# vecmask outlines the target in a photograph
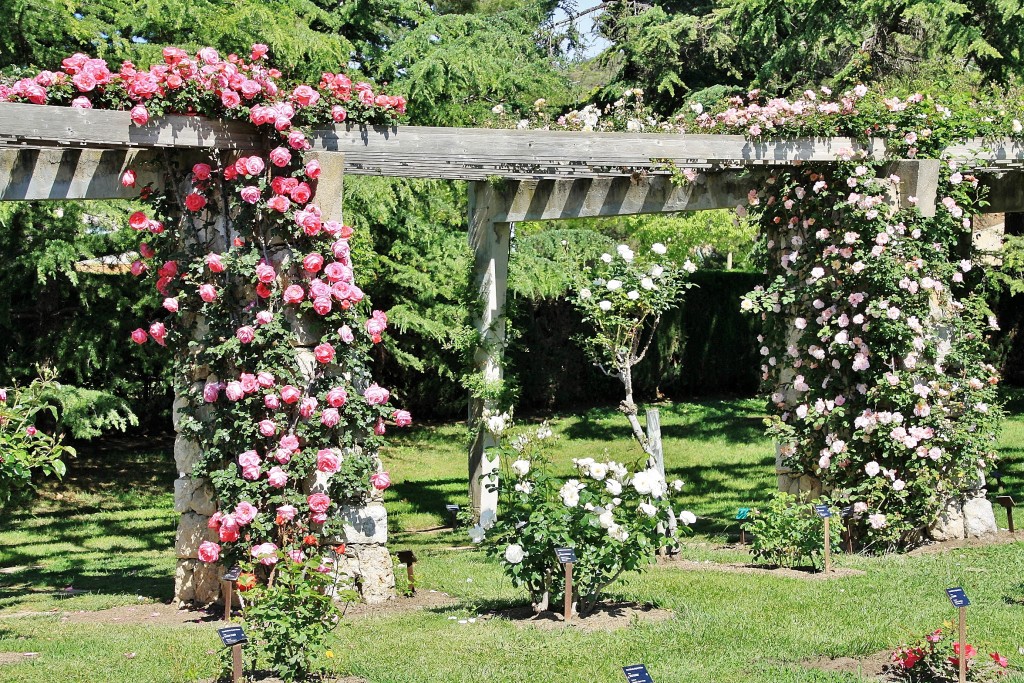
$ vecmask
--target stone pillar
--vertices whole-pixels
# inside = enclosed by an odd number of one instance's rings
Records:
[[[515,194],[486,182],[472,182],[469,186],[469,243],[474,253],[474,284],[478,294],[475,324],[479,337],[479,344],[474,355],[475,368],[486,382],[500,382],[503,378],[503,359],[506,342],[506,326],[505,309],[512,223],[496,221],[495,218],[507,214],[507,197]],[[476,516],[497,514],[498,493],[488,489],[497,482],[491,475],[499,470],[499,460],[488,456],[487,450],[497,445],[497,439],[488,429],[479,428],[476,433],[469,451],[469,491],[471,506]],[[497,411],[502,408],[493,400],[470,397],[468,416],[470,425],[477,423],[486,411]]]

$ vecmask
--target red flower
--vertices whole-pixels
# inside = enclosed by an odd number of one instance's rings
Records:
[[[314,546],[318,545],[317,539],[314,535],[306,535],[303,539],[303,545]]]
[[[960,661],[959,656],[961,652],[960,642],[953,642],[953,648],[955,655],[948,658],[948,660],[954,667],[959,667]],[[971,659],[977,655],[977,651],[975,647],[969,644],[966,644],[966,659]]]
[[[245,592],[255,587],[257,583],[255,575],[249,572],[245,572],[240,575],[236,582],[239,592]]]
[[[1003,656],[996,652],[992,652],[994,653],[990,653],[990,656],[996,664],[1003,668],[1008,668],[1008,662],[1007,658]]]
[[[206,205],[207,201],[204,196],[195,192],[193,192],[186,196],[185,201],[186,208],[190,211],[195,212],[201,210]]]

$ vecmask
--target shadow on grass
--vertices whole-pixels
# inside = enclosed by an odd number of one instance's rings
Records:
[[[764,441],[763,415],[749,406],[736,402],[708,401],[697,403],[685,403],[657,406],[662,414],[661,429],[663,439],[716,440],[723,439],[729,443],[748,444]],[[601,424],[615,414],[606,409],[592,409],[578,415],[578,421],[565,428],[564,435],[571,439],[613,441],[621,439],[629,434],[625,418],[621,418],[622,424]]]

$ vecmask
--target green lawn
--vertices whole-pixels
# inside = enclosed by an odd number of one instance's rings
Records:
[[[524,601],[495,564],[467,546],[465,533],[445,530],[445,503],[465,503],[465,428],[459,425],[427,425],[396,432],[385,458],[396,482],[388,494],[394,549],[416,548],[419,588],[446,591],[461,601],[455,607],[347,621],[337,631],[329,668],[377,682],[478,681],[622,682],[621,665],[644,662],[659,683],[682,681],[839,683],[859,680],[856,675],[804,669],[799,662],[819,655],[856,657],[878,652],[955,616],[942,589],[963,584],[975,605],[970,608],[971,641],[1024,663],[1024,543],[911,557],[840,557],[837,564],[864,570],[866,575],[823,581],[656,568],[628,579],[614,590],[614,598],[653,603],[676,612],[673,619],[608,633],[544,632],[499,621],[459,624],[457,620]],[[216,675],[220,648],[213,627],[158,627],[73,624],[60,621],[59,613],[170,599],[174,568],[170,454],[166,444],[145,444],[83,456],[73,467],[66,486],[49,490],[33,510],[8,516],[0,526],[0,652],[39,652],[39,657],[15,664],[0,664],[0,681],[188,681]],[[774,486],[773,447],[761,434],[760,402],[741,400],[661,406],[668,474],[686,480],[685,501],[701,519],[684,555],[691,559],[729,561],[746,559],[744,553],[718,547],[734,533],[735,508],[764,501]],[[623,418],[612,410],[592,410],[580,416],[554,416],[556,462],[607,452],[616,459],[634,461],[640,457]],[[1004,491],[1024,500],[1024,406],[1014,401],[1002,438]]]

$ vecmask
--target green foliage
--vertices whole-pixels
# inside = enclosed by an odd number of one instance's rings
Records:
[[[945,621],[941,627],[909,644],[901,645],[892,654],[892,663],[887,669],[887,679],[904,683],[945,683],[959,680],[959,654],[961,650],[959,628],[950,621]],[[973,634],[963,648],[966,655],[966,681],[973,683],[992,683],[1007,679],[1009,660],[998,652],[985,652],[985,646],[976,647],[971,641],[978,643]]]
[[[40,390],[38,397],[40,401],[58,407],[56,415],[60,429],[69,433],[76,439],[92,439],[114,430],[123,432],[130,426],[139,426],[138,418],[124,399],[104,391],[64,385],[53,381]]]
[[[75,450],[62,444],[60,432],[50,434],[36,424],[47,417],[55,421],[57,416],[57,410],[42,397],[44,393],[52,390],[52,382],[38,379],[27,386],[10,390],[0,388],[0,510],[31,489],[33,473],[37,473],[43,476],[63,477],[67,468],[61,457],[75,456]]]
[[[750,520],[742,525],[745,530],[753,534],[752,549],[755,560],[760,563],[775,566],[794,567],[808,564],[817,567],[824,553],[823,521],[815,514],[814,503],[798,501],[795,496],[778,491],[763,508],[752,511]],[[843,532],[843,527],[838,508],[832,508],[833,516],[830,521],[830,535]]]

